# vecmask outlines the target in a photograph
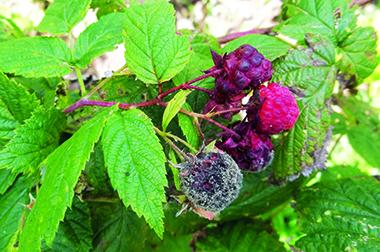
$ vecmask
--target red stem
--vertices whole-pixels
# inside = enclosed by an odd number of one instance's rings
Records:
[[[133,108],[150,106],[155,105],[162,101],[163,98],[179,90],[183,90],[190,89],[198,90],[206,93],[210,95],[212,92],[211,90],[191,85],[196,82],[207,78],[213,76],[222,70],[215,70],[205,74],[204,74],[194,79],[188,81],[180,85],[170,89],[162,93],[158,94],[156,98],[144,102],[125,104],[127,103],[119,103],[119,107],[123,109],[129,109]],[[116,104],[116,102],[112,102],[98,101],[82,99],[76,102],[69,107],[63,112],[70,113],[81,107],[88,106],[95,106],[108,107],[112,106]]]
[[[206,89],[195,86],[191,86],[191,84],[214,75],[218,73],[221,70],[215,70],[200,76],[187,82],[175,87],[168,90],[162,93],[158,94],[156,98],[147,101],[136,103],[119,103],[111,101],[103,101],[89,100],[83,99],[79,100],[69,107],[63,112],[70,113],[81,107],[87,106],[91,106],[110,107],[118,104],[119,108],[124,109],[130,109],[139,107],[143,107],[156,105],[163,106],[167,106],[167,103],[162,101],[163,98],[174,92],[178,90],[193,89],[202,91],[211,94],[211,90]],[[196,113],[181,109],[180,112],[188,115],[192,117],[196,117],[207,121],[213,124],[227,132],[231,134],[240,137],[237,133],[216,121],[209,117],[208,115]],[[241,108],[237,108],[221,111],[210,115],[215,115],[229,112],[234,111],[241,110]]]
[[[210,112],[208,113],[212,116],[214,116],[227,113],[232,112],[238,112],[243,110],[247,110],[247,107],[240,107],[236,108],[232,108],[228,109],[215,112]]]
[[[211,123],[222,129],[226,132],[231,133],[229,134],[239,137],[241,136],[239,135],[234,131],[223,125],[209,117],[205,116],[203,117],[199,117],[202,119],[206,120]],[[182,110],[181,112],[183,112]]]
[[[180,112],[189,116],[199,118],[207,121],[213,124],[227,132],[238,137],[240,137],[236,132],[223,125],[216,121],[204,114],[201,114],[185,110],[186,109],[180,109]],[[164,107],[168,104],[164,102],[160,102],[156,105],[164,106]],[[221,110],[220,112],[222,112]]]
[[[210,94],[213,92],[210,90],[199,87],[190,85],[192,84],[199,81],[209,77],[213,76],[221,71],[222,70],[215,70],[205,74],[204,74],[198,77],[188,81],[180,85],[170,89],[158,95],[157,98],[160,100],[170,94],[176,91],[181,90],[190,89],[194,89],[199,90]]]
[[[218,41],[221,45],[222,44],[226,43],[243,36],[251,34],[265,34],[270,32],[271,30],[271,28],[255,28],[257,29],[252,29],[247,31],[241,32],[232,33],[219,38]]]

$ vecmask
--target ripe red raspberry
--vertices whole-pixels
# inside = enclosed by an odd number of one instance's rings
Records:
[[[235,161],[242,170],[254,172],[262,171],[264,169],[269,166],[272,160],[274,152],[273,151],[273,146],[271,142],[270,136],[260,134],[256,133],[252,127],[251,123],[248,122],[244,123],[239,123],[232,128],[241,137],[232,136],[226,132],[224,135],[221,142],[217,142],[216,146],[220,149],[226,151]]]
[[[261,105],[258,111],[258,132],[265,134],[277,134],[283,131],[291,129],[294,125],[299,115],[299,109],[295,99],[293,95],[287,87],[281,86],[276,83],[269,83],[268,86],[261,86],[259,90],[259,94]]]

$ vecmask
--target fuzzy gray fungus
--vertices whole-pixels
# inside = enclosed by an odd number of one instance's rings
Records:
[[[180,164],[181,189],[193,205],[208,211],[215,212],[219,212],[228,206],[238,195],[242,185],[242,180],[243,176],[239,168],[233,159],[228,154],[221,152],[212,152],[208,153],[202,153],[184,163]]]

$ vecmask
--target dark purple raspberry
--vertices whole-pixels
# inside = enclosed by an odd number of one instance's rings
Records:
[[[220,111],[234,108],[238,108],[242,106],[242,100],[246,95],[244,91],[236,83],[232,82],[225,76],[219,75],[221,76],[216,77],[215,87],[211,98],[205,106],[203,113],[216,112]],[[226,119],[230,119],[235,114],[239,111],[233,112],[225,113],[221,115]]]
[[[213,96],[212,96],[215,101],[219,103],[225,103],[232,100],[236,100],[236,96],[240,96],[244,93],[240,87],[234,82],[231,81],[226,78],[224,78],[220,76],[216,78],[215,82],[215,86]]]
[[[251,126],[251,124],[247,122],[248,123],[240,123],[236,125],[233,129],[240,137],[235,136],[225,133],[222,139],[223,141],[217,143],[216,146],[220,149],[226,151],[236,162],[241,169],[246,171],[257,172],[261,171],[270,165],[274,154],[270,136],[264,135],[259,134],[255,132]]]
[[[180,170],[181,186],[183,192],[191,203],[198,213],[200,209],[214,213],[219,212],[225,208],[238,196],[242,183],[242,175],[235,161],[226,153],[219,151],[218,152],[202,153],[179,165]]]
[[[259,94],[261,105],[258,111],[258,132],[265,134],[277,134],[290,129],[293,127],[297,120],[299,115],[299,109],[295,98],[288,88],[280,85],[276,83],[269,83],[268,86],[261,86],[259,90]]]
[[[222,75],[225,80],[227,76],[227,79],[242,90],[246,90],[250,88],[255,88],[262,83],[270,80],[272,76],[272,65],[270,61],[264,58],[264,56],[258,52],[255,48],[249,45],[242,45],[234,51],[222,57],[214,52],[211,52],[215,65],[216,69],[223,69]]]

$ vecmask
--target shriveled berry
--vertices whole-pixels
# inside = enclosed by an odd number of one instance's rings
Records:
[[[270,137],[266,135],[259,134],[254,131],[250,123],[239,123],[232,129],[241,136],[239,137],[241,138],[227,134],[224,135],[221,141],[216,144],[217,147],[227,152],[235,160],[239,167],[243,170],[254,172],[258,172],[264,169],[269,166],[273,158],[274,153],[273,148]]]
[[[258,52],[256,48],[246,44],[241,46],[234,51],[222,57],[214,52],[212,52],[212,56],[215,64],[216,69],[221,69],[223,70],[221,74],[223,78],[227,79],[231,82],[235,83],[240,89],[245,90],[251,88],[255,88],[262,83],[270,80],[272,76],[272,65],[270,61],[264,58],[264,56]]]
[[[299,109],[295,98],[288,88],[280,85],[276,83],[269,83],[268,86],[261,86],[259,90],[259,94],[261,105],[258,111],[258,132],[265,134],[277,134],[290,129],[293,127],[297,120],[299,115]]]
[[[219,212],[225,208],[238,196],[242,183],[242,175],[235,161],[226,153],[219,151],[218,152],[202,153],[192,158],[188,161],[179,165],[180,171],[181,187],[183,192],[194,207],[215,213]]]

